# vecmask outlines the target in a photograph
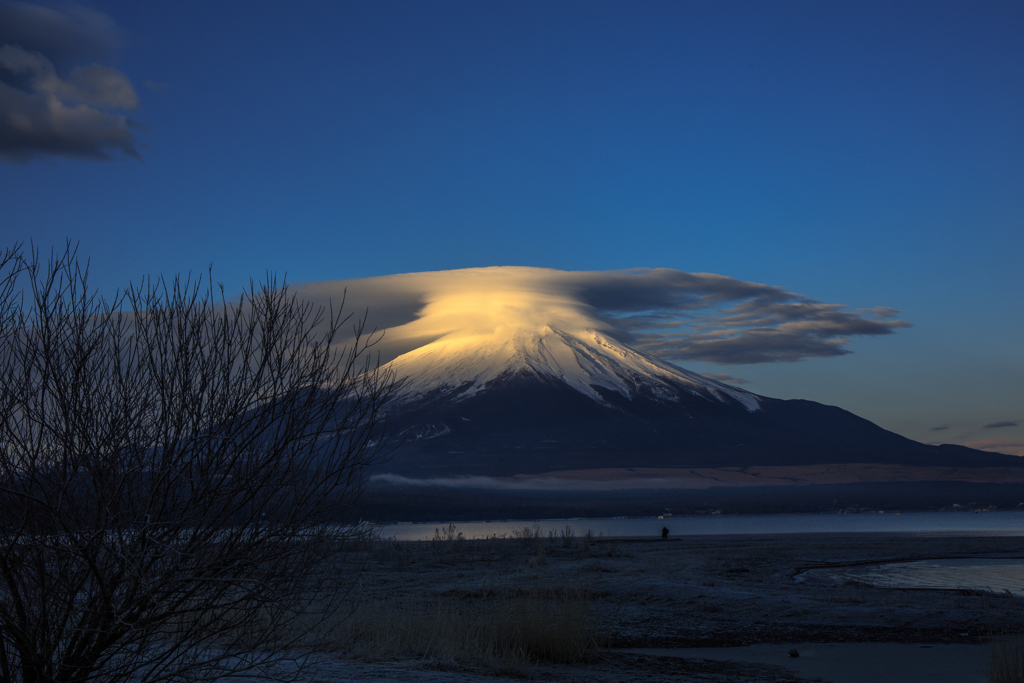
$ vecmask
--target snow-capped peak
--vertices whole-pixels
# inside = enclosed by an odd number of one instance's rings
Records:
[[[571,334],[550,326],[538,327],[505,327],[490,334],[457,335],[444,337],[401,356],[389,364],[400,384],[396,399],[400,402],[413,401],[436,392],[461,400],[482,391],[499,378],[520,375],[534,375],[562,382],[600,403],[606,403],[596,388],[614,391],[626,397],[636,396],[642,389],[664,400],[674,400],[681,390],[713,400],[740,402],[749,412],[759,408],[757,396],[659,360],[590,328]]]
[[[607,327],[570,287],[553,287],[545,278],[531,277],[536,269],[507,267],[467,271],[449,286],[432,289],[416,320],[386,332],[392,340],[405,340],[419,346],[388,364],[400,383],[396,398],[401,403],[440,392],[458,400],[485,390],[493,381],[517,375],[537,376],[562,382],[600,403],[605,403],[598,389],[614,391],[631,398],[641,392],[669,401],[684,392],[723,402],[737,401],[751,412],[759,407],[757,396],[683,369],[626,345],[602,330]]]

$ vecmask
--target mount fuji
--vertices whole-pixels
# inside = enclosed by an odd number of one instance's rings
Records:
[[[840,408],[803,400],[780,400],[757,395],[664,362],[583,321],[538,314],[538,306],[509,305],[507,292],[498,297],[477,293],[461,304],[489,312],[483,321],[479,317],[397,358],[386,366],[398,380],[388,414],[403,442],[378,475],[404,481],[487,477],[519,482],[560,480],[579,487],[581,479],[614,488],[616,480],[678,482],[696,477],[708,485],[739,483],[792,483],[823,472],[863,481],[865,467],[881,478],[906,477],[908,470],[947,468],[947,472],[1019,465],[1021,459],[952,445],[930,446],[904,438]]]

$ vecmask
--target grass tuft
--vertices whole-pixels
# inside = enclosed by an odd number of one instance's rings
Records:
[[[993,644],[987,669],[989,683],[1024,683],[1024,634],[996,640]]]
[[[586,590],[566,587],[557,589],[518,590],[506,593],[491,592],[484,596],[440,595],[430,599],[370,599],[359,602],[352,615],[338,631],[338,647],[360,658],[377,659],[410,655],[443,662],[480,665],[500,671],[521,673],[532,662],[576,663],[590,660],[596,655],[601,639]]]

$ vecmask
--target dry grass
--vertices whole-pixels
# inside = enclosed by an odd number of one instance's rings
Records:
[[[991,683],[1024,683],[1024,635],[1017,635],[995,641],[993,644],[987,669],[988,679]]]
[[[539,582],[525,588],[520,580],[506,583],[495,573],[496,582],[486,589],[469,592],[454,587],[429,596],[412,590],[383,590],[369,583],[355,596],[350,610],[327,630],[331,641],[329,648],[370,661],[414,656],[446,665],[482,666],[498,671],[521,674],[533,662],[572,663],[593,659],[603,639],[588,590],[559,579],[555,587]],[[585,557],[591,552],[595,539],[591,531],[578,536],[570,526],[557,533],[543,533],[538,524],[513,530],[509,536],[470,540],[452,524],[438,528],[428,543],[401,543],[382,538],[368,555],[379,566],[402,571],[421,564],[427,572],[433,567],[454,565],[456,573],[474,565],[487,568],[492,562],[523,564],[533,571],[559,556]]]
[[[595,656],[602,639],[585,590],[567,587],[552,590],[539,588],[502,593],[494,591],[479,595],[445,594],[430,598],[371,598],[360,600],[349,618],[336,631],[338,648],[361,658],[382,659],[399,656],[413,656],[444,662],[479,665],[502,671],[520,672],[532,662],[574,663],[589,660]]]
[[[684,604],[688,609],[699,612],[710,613],[716,613],[725,611],[721,604],[705,595],[701,594],[685,601]]]
[[[559,548],[572,551],[578,558],[592,555],[592,548],[601,538],[590,530],[578,535],[571,525],[567,525],[561,530],[544,533],[539,524],[535,524],[512,530],[508,535],[496,535],[481,539],[466,539],[454,524],[436,528],[431,540],[427,543],[435,559],[445,564],[461,563],[468,558],[479,559],[483,554],[504,560],[519,555],[525,550],[531,567],[545,565],[547,554]],[[412,554],[407,549],[416,543],[402,543],[382,538],[375,547],[373,557],[377,560],[394,559],[399,556],[408,559]],[[599,555],[620,556],[621,552],[617,543],[610,544],[600,543]]]

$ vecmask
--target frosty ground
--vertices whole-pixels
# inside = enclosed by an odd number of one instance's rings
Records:
[[[1024,631],[1022,600],[1003,593],[969,590],[920,590],[886,586],[813,584],[793,579],[807,568],[876,561],[963,557],[1024,557],[1024,539],[1013,537],[966,537],[859,534],[839,534],[661,539],[599,539],[531,537],[526,528],[519,539],[460,540],[456,529],[442,532],[434,542],[381,542],[366,552],[359,584],[353,595],[354,616],[332,632],[329,646],[304,679],[324,683],[391,679],[423,682],[523,680],[592,681],[804,681],[788,669],[764,664],[694,659],[625,652],[621,648],[721,647],[756,644],[827,643],[910,643],[919,645],[984,644],[1001,635]],[[575,663],[552,663],[525,656],[504,657],[460,652],[461,644],[446,648],[446,627],[453,633],[478,630],[523,600],[554,601],[553,609],[574,611],[600,646]]]

